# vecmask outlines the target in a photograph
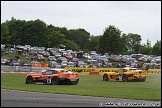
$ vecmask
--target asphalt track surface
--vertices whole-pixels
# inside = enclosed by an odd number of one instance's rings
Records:
[[[96,97],[88,96],[79,96],[75,95],[59,94],[43,93],[33,92],[23,91],[13,90],[1,89],[1,107],[161,107],[161,101],[155,101],[137,100],[124,99],[112,98]]]

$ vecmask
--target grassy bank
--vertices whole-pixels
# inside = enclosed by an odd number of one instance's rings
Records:
[[[6,89],[11,89],[28,91],[41,92],[55,93],[62,94],[72,94],[76,95],[95,96],[105,97],[118,98],[133,99],[152,100],[161,100],[161,74],[148,74],[145,82],[112,82],[102,81],[102,75],[80,75],[80,79],[78,84],[76,85],[50,85],[30,84],[25,84],[25,78],[26,74],[19,74],[5,73],[1,73],[1,88]]]

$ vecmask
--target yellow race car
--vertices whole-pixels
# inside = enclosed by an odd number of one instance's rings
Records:
[[[126,82],[131,81],[144,81],[146,80],[146,76],[147,72],[145,70],[141,70],[136,68],[124,67],[126,68],[120,68],[117,70],[113,72],[104,72],[103,75],[103,81],[122,81]]]

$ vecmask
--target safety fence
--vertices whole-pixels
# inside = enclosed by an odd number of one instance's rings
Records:
[[[9,66],[1,65],[1,71],[8,72],[42,72],[40,71],[47,69],[51,69],[47,67],[46,68],[44,67],[40,67],[26,66]],[[104,72],[112,72],[119,69],[120,68],[88,68],[72,67],[65,67],[65,69],[66,69],[73,72],[88,74],[96,74],[100,73],[102,74]],[[148,68],[147,73],[152,73],[161,74],[161,69],[149,69]]]
[[[75,72],[82,73],[86,73],[93,72],[91,73],[96,72],[102,73],[105,72],[112,72],[117,70],[120,68],[86,68],[74,67],[76,68],[70,67],[65,67],[65,69]],[[148,73],[153,73],[160,74],[161,73],[161,69],[150,69],[146,70],[147,72]],[[142,68],[142,70],[143,70],[143,69]]]
[[[153,73],[160,74],[161,73],[161,69],[148,69],[147,73]]]
[[[1,71],[8,72],[42,72],[40,71],[45,69],[46,68],[41,68],[29,66],[1,66]]]

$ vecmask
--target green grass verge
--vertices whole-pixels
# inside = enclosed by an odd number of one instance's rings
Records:
[[[31,84],[25,84],[25,78],[26,74],[19,74],[5,73],[1,73],[1,88],[6,89],[10,89],[27,91],[40,92],[52,93],[63,94],[71,94],[76,95],[93,96],[103,97],[118,98],[133,99],[142,100],[161,100],[161,74],[148,74],[145,82],[114,82],[102,81],[102,75],[80,75],[80,79],[78,84],[76,85],[51,85]]]

